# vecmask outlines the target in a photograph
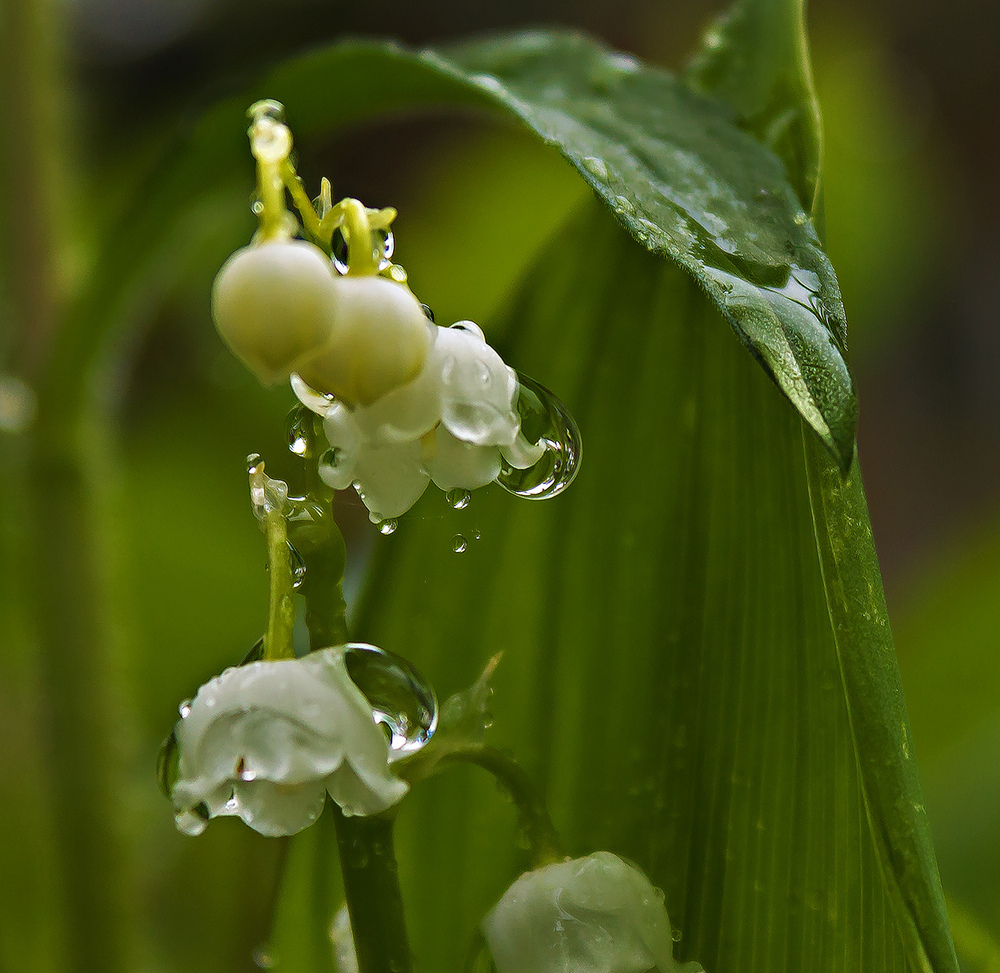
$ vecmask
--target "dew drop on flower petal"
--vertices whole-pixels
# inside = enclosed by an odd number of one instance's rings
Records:
[[[461,488],[455,488],[447,492],[446,497],[447,503],[454,509],[459,510],[467,508],[471,500],[471,491]]]
[[[556,496],[568,487],[577,474],[582,456],[582,442],[576,422],[561,401],[545,387],[525,376],[519,375],[519,389],[515,408],[521,420],[521,431],[528,442],[543,446],[546,451],[535,464],[527,469],[515,468],[502,458],[497,482],[512,494],[529,499],[546,499]]]
[[[190,715],[191,709],[191,699],[185,699],[179,704],[178,708],[179,714],[182,719],[186,718]]]
[[[391,535],[397,529],[398,521],[396,518],[389,518],[377,521],[377,525],[379,532],[383,535]]]
[[[436,729],[438,716],[438,704],[433,689],[413,666],[400,657],[377,647],[363,644],[350,644],[345,648],[344,659],[350,677],[372,705],[375,722],[385,725],[390,734],[390,761],[417,752],[429,741]]]
[[[456,534],[451,541],[451,550],[456,553],[464,553],[468,547],[468,542],[464,535],[460,534]]]
[[[474,540],[479,540],[482,536],[479,528],[475,528],[472,532],[472,536]]]
[[[426,304],[422,303],[420,306],[425,316],[431,323],[435,323],[435,316],[433,310]]]

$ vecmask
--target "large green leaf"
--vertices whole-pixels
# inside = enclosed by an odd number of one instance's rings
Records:
[[[395,45],[351,43],[331,47],[276,71],[255,93],[287,102],[296,134],[304,136],[386,112],[445,103],[500,109],[517,118],[548,143],[558,148],[616,213],[618,219],[642,245],[677,262],[692,275],[846,470],[853,454],[857,399],[843,353],[847,327],[835,275],[778,158],[738,127],[732,109],[698,95],[667,72],[642,65],[579,35],[532,33],[454,49],[446,60],[433,52],[412,53]],[[104,267],[143,266],[137,255],[150,254],[150,244],[192,199],[247,168],[242,138],[244,99],[221,106],[200,122],[184,151],[174,155],[137,214],[111,244]],[[61,350],[60,381],[77,372],[81,341],[88,342],[95,323],[110,320],[109,307],[123,291],[121,279],[98,275]]]
[[[523,757],[544,787],[571,854],[606,848],[638,861],[666,891],[668,909],[683,932],[680,955],[729,972],[956,970],[916,780],[858,473],[846,482],[727,332],[719,316],[678,270],[639,250],[602,214],[587,213],[549,252],[519,304],[507,357],[565,395],[585,434],[587,461],[568,494],[547,504],[528,504],[488,490],[474,498],[466,529],[483,533],[469,554],[450,553],[449,532],[427,498],[384,551],[359,634],[410,656],[440,687],[460,686],[496,650],[506,652],[496,683],[494,741]],[[510,811],[479,781],[430,782],[403,814],[405,888],[423,891],[411,900],[419,954],[431,969],[453,968],[466,936],[525,860],[499,838]]]

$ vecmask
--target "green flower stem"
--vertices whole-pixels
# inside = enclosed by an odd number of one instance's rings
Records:
[[[470,763],[485,769],[497,779],[509,793],[518,811],[519,824],[530,844],[532,855],[531,868],[538,868],[564,859],[561,841],[548,813],[545,803],[530,777],[518,763],[498,749],[490,747],[471,747],[453,752],[444,758],[444,762],[461,762]]]
[[[304,228],[311,238],[316,242],[322,240],[320,220],[304,188],[302,180],[298,175],[292,163],[286,158],[278,166],[277,172],[288,191],[296,208],[299,212],[302,219]]]
[[[413,968],[393,843],[393,818],[384,816],[364,817],[346,816],[335,806],[336,826],[343,878],[359,973],[412,973]]]
[[[270,582],[268,626],[265,637],[263,659],[271,661],[294,658],[293,637],[294,616],[293,585],[286,523],[284,514],[276,510],[269,510],[265,517],[265,529],[267,541]]]

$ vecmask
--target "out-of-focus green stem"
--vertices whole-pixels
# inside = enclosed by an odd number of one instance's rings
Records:
[[[411,973],[413,968],[393,842],[393,819],[382,816],[368,817],[346,816],[335,806],[338,840],[343,878],[359,973]]]
[[[63,317],[59,246],[63,239],[59,209],[59,162],[63,148],[58,105],[61,41],[58,4],[50,0],[15,0],[0,7],[0,78],[4,95],[0,107],[4,136],[0,141],[0,197],[6,277],[14,328],[10,350],[14,366],[41,391],[37,419],[25,440],[24,510],[28,548],[22,568],[30,578],[30,605],[38,640],[39,732],[44,737],[62,895],[52,908],[63,915],[63,970],[85,973],[98,964],[104,973],[127,970],[122,889],[127,883],[121,837],[120,808],[113,807],[115,746],[109,729],[113,722],[104,581],[94,499],[101,440],[78,402],[71,408],[48,379],[50,351]]]
[[[265,531],[267,539],[270,595],[267,632],[265,636],[263,658],[270,661],[294,658],[293,637],[294,614],[292,570],[287,535],[287,527],[284,514],[276,510],[269,510],[265,518]]]

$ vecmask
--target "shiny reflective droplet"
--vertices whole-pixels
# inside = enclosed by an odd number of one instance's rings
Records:
[[[292,578],[292,585],[293,589],[298,589],[305,579],[306,573],[306,564],[300,552],[293,546],[291,542],[287,542],[288,547]]]
[[[404,268],[397,264],[395,264],[390,267],[388,272],[391,279],[399,283],[405,283],[407,280],[407,274]]]
[[[252,474],[256,472],[262,460],[260,453],[251,453],[246,457],[246,462],[248,474]]]
[[[179,774],[179,747],[175,732],[171,732],[169,736],[163,741],[158,753],[156,765],[156,773],[160,789],[166,797],[170,798]]]
[[[386,726],[390,734],[390,761],[418,752],[432,737],[437,726],[438,706],[433,689],[413,666],[401,657],[371,645],[353,643],[345,647],[345,662],[349,675],[371,704],[375,721]]]
[[[266,946],[261,945],[254,949],[252,955],[252,961],[258,968],[268,970],[275,968],[276,961],[273,955]]]
[[[305,458],[311,457],[313,451],[315,435],[314,431],[313,414],[308,408],[300,404],[291,410],[286,418],[285,428],[289,450],[296,455]]]
[[[420,306],[425,316],[433,323],[435,322],[435,316],[433,310],[426,304],[422,303]]]
[[[675,942],[680,942],[682,938],[682,933],[680,929],[676,928],[672,930],[672,940]]]
[[[392,231],[387,228],[373,230],[373,236],[374,245],[373,252],[373,257],[379,269],[382,270],[388,267],[391,257],[394,251],[394,237]]]
[[[479,528],[475,528],[472,533],[473,540],[479,540],[482,536]]]
[[[626,197],[622,195],[616,195],[615,199],[616,207],[620,213],[628,215],[633,215],[635,212],[634,204]]]
[[[456,553],[463,553],[467,550],[468,544],[467,539],[461,534],[456,534],[451,541],[451,550]]]
[[[347,274],[348,270],[349,251],[348,242],[343,230],[340,226],[334,229],[331,240],[331,251],[332,257],[336,270],[342,275]]]
[[[178,709],[180,717],[183,719],[187,718],[190,714],[191,710],[191,699],[185,699],[179,704]]]
[[[447,503],[454,509],[459,510],[467,508],[471,500],[471,491],[461,488],[455,488],[447,492],[446,499]]]
[[[540,459],[528,469],[517,469],[501,457],[501,472],[496,479],[498,483],[513,494],[530,499],[546,499],[556,496],[568,487],[578,472],[582,458],[582,441],[575,421],[562,402],[546,388],[528,377],[519,374],[519,388],[516,409],[521,420],[521,431],[529,443],[543,446],[545,451]]]
[[[251,210],[254,215],[258,216],[263,213],[265,207],[262,201],[258,199],[254,199],[251,203]]]
[[[594,178],[601,182],[607,183],[609,179],[609,171],[605,161],[597,157],[588,156],[581,160],[584,167]]]
[[[377,525],[379,532],[383,535],[391,535],[397,529],[398,521],[395,517],[377,521]]]
[[[798,211],[793,218],[795,224],[799,226],[805,225],[809,218],[807,214],[803,211]]]

